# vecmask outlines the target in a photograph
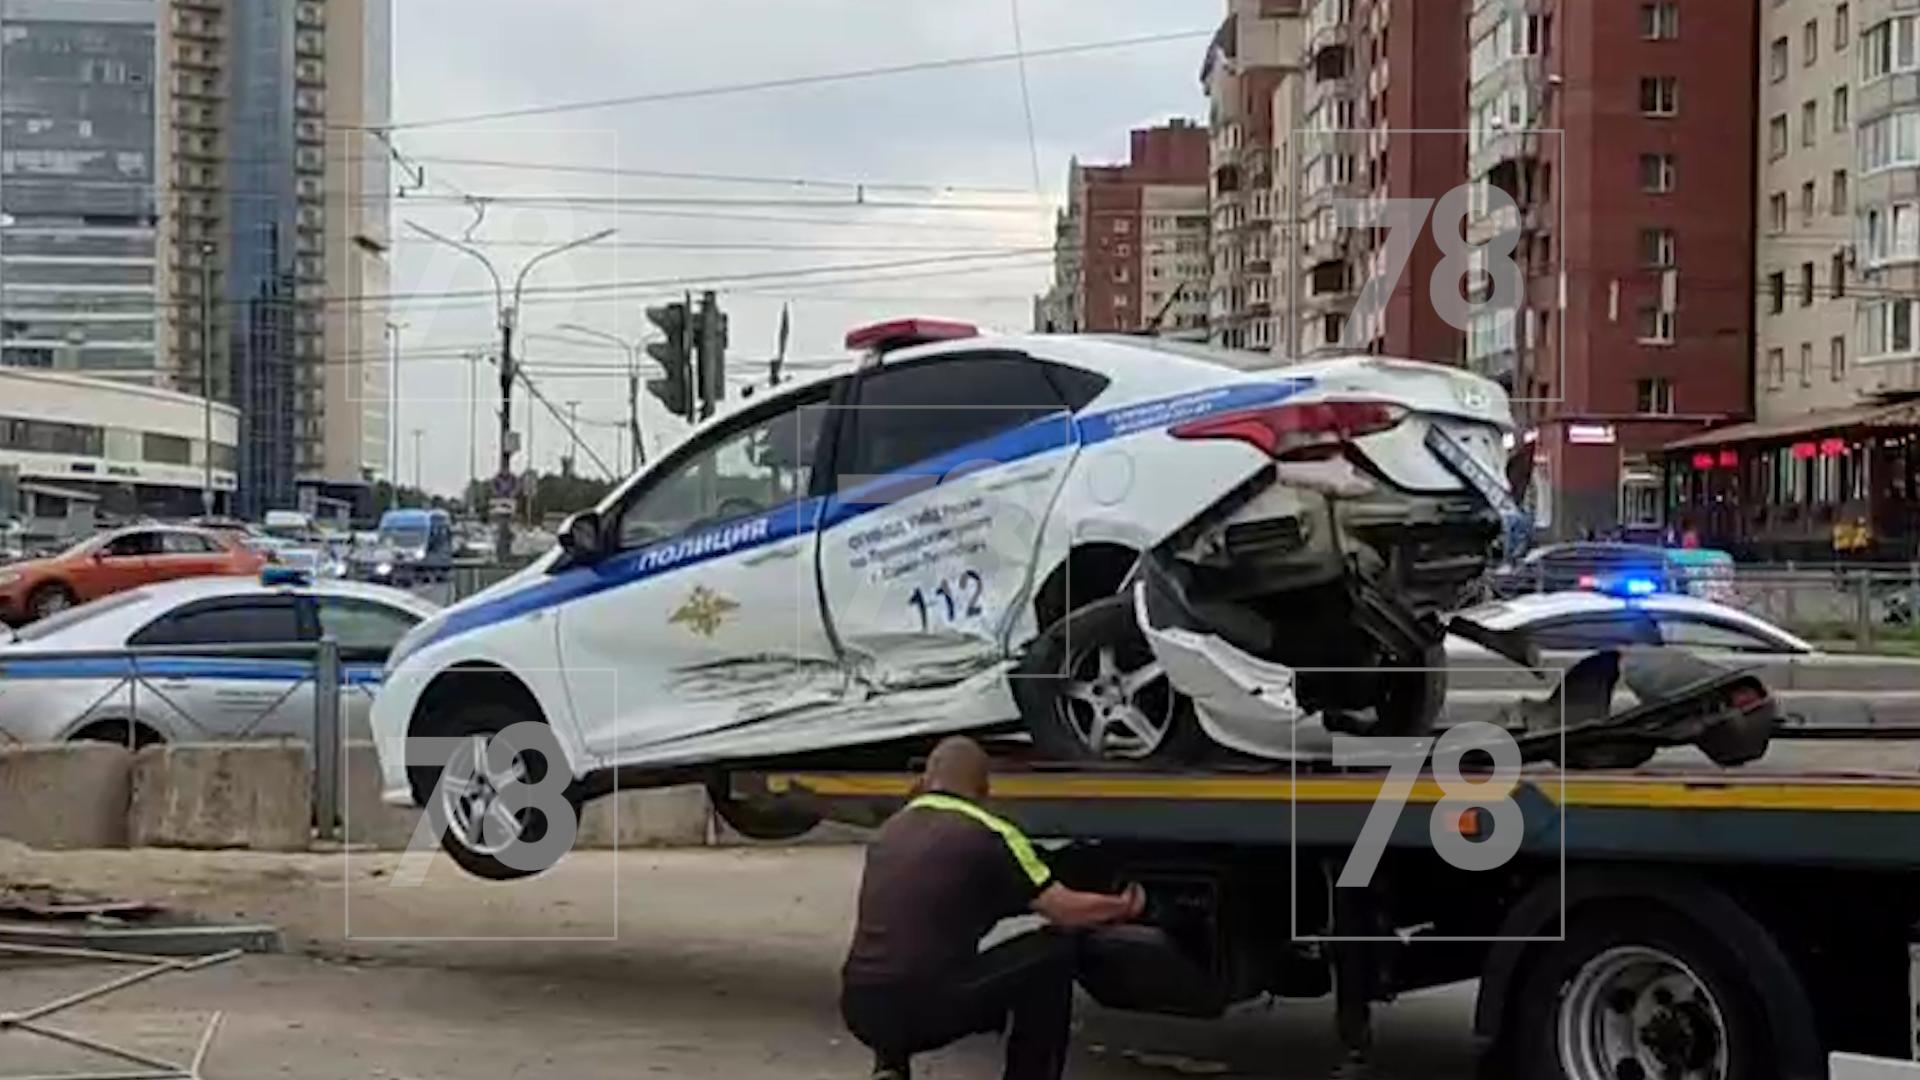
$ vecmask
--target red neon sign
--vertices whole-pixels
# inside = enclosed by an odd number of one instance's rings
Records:
[[[1738,451],[1727,449],[1719,451],[1718,460],[1719,466],[1723,468],[1736,468],[1739,463]]]
[[[1705,452],[1693,454],[1692,465],[1697,470],[1712,470],[1715,466],[1715,458],[1713,454]]]
[[[1840,456],[1845,454],[1847,449],[1845,440],[1835,437],[1822,440],[1819,448],[1822,456]]]
[[[1792,445],[1791,452],[1793,458],[1802,460],[1811,459],[1817,455],[1818,449],[1814,442],[1800,442]]]

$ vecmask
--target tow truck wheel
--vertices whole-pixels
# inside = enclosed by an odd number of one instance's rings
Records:
[[[538,874],[541,868],[524,869],[503,859],[503,853],[513,844],[540,844],[551,825],[539,809],[510,810],[499,800],[500,789],[509,782],[539,785],[549,768],[565,768],[565,762],[549,761],[538,751],[516,754],[507,774],[496,774],[487,760],[486,749],[490,738],[526,719],[520,711],[504,703],[480,702],[457,706],[426,735],[463,740],[454,755],[467,755],[466,760],[451,759],[441,764],[410,765],[414,787],[433,802],[427,809],[442,825],[440,838],[443,849],[463,870],[488,880],[513,880]],[[440,781],[445,768],[453,766],[461,781]],[[577,823],[582,805],[570,795],[566,798]]]
[[[1512,1075],[1542,1080],[1777,1080],[1782,1065],[1765,1021],[1766,1011],[1759,995],[1773,990],[1710,930],[1662,910],[1635,906],[1631,911],[1575,918],[1565,941],[1545,946],[1516,995],[1515,1040],[1518,1067]]]
[[[1191,701],[1174,689],[1136,622],[1131,597],[1113,596],[1082,606],[1058,621],[1041,636],[1013,681],[1013,692],[1034,745],[1047,757],[1062,760],[1092,760],[1173,763],[1195,760],[1209,745],[1195,718]]]

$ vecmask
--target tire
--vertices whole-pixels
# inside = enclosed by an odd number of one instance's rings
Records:
[[[1708,928],[1656,906],[1625,903],[1599,915],[1575,915],[1565,941],[1544,945],[1514,990],[1514,1075],[1533,1080],[1629,1080],[1636,1075],[1658,1080],[1668,1060],[1684,1066],[1672,1074],[1685,1080],[1778,1080],[1784,1073],[1774,1034],[1767,1028],[1765,994],[1781,993]]]
[[[69,587],[56,582],[41,585],[35,588],[29,596],[27,603],[27,612],[30,620],[35,621],[52,616],[73,606],[77,599]]]
[[[732,829],[751,840],[770,842],[785,842],[800,838],[822,822],[822,816],[818,812],[791,799],[774,798],[751,801],[732,798],[726,778],[722,777],[708,782],[709,800],[718,816]]]
[[[1122,681],[1159,665],[1137,625],[1130,596],[1111,596],[1083,606],[1056,622],[1035,643],[1014,679],[1013,691],[1024,723],[1036,747],[1047,759],[1117,761],[1163,765],[1189,762],[1204,756],[1211,746],[1195,717],[1191,700],[1174,690],[1163,674],[1129,692]]]
[[[552,825],[539,809],[521,810],[516,818],[522,832],[506,844],[487,844],[484,825],[476,832],[474,814],[484,822],[491,789],[463,794],[449,785],[443,791],[440,778],[446,763],[409,763],[409,776],[415,791],[422,794],[439,832],[442,848],[461,868],[478,877],[498,881],[515,880],[543,872],[545,867],[530,869],[516,866],[500,857],[510,843],[538,843],[545,840]],[[428,736],[446,738],[491,737],[530,719],[522,710],[506,704],[485,701],[462,704],[424,733]],[[540,784],[550,768],[567,769],[565,760],[547,760],[545,754],[531,750],[516,757],[523,770],[522,783]],[[577,824],[581,803],[569,793],[565,798]]]
[[[1433,643],[1423,654],[1419,669],[1389,669],[1381,675],[1382,693],[1374,706],[1375,720],[1365,734],[1389,736],[1415,736],[1428,734],[1433,731],[1444,705],[1448,688],[1446,651],[1443,643]]]

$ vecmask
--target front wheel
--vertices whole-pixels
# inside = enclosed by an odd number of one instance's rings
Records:
[[[409,762],[415,791],[423,793],[427,811],[447,854],[467,872],[489,880],[515,880],[545,871],[572,847],[582,806],[568,791],[567,765],[550,735],[534,746],[518,740],[500,752],[493,749],[496,738],[513,729],[548,731],[543,723],[531,722],[514,708],[493,702],[458,706],[428,734],[452,741],[452,753],[438,762]]]
[[[1013,690],[1034,745],[1047,757],[1065,760],[1127,761],[1161,764],[1188,762],[1204,755],[1209,742],[1195,719],[1192,701],[1175,690],[1136,621],[1131,597],[1113,596],[1085,605],[1059,620],[1041,636],[1014,679]]]
[[[76,604],[76,599],[70,588],[58,583],[49,583],[35,588],[28,601],[28,608],[34,620],[47,618],[66,610]]]

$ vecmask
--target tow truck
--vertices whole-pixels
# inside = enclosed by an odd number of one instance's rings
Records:
[[[1365,1065],[1374,1008],[1412,990],[1478,980],[1473,1036],[1483,1076],[1521,1080],[1807,1080],[1860,1073],[1861,1054],[1887,1061],[1920,1057],[1920,894],[1920,739],[1833,729],[1816,739],[1777,729],[1760,758],[1728,768],[1691,746],[1664,750],[1643,763],[1607,768],[1528,763],[1501,792],[1459,795],[1459,774],[1424,766],[1419,775],[1311,761],[1149,773],[1086,764],[1055,768],[1009,751],[993,781],[994,807],[1051,849],[1050,861],[1065,880],[1092,888],[1139,880],[1151,898],[1136,962],[1082,986],[1106,1006],[1207,1018],[1259,997],[1334,998],[1337,1032],[1353,1064]],[[739,805],[786,805],[854,825],[874,826],[904,802],[914,777],[908,770],[797,766],[733,773],[724,792]],[[1459,869],[1437,852],[1450,832],[1471,843],[1512,825],[1521,833],[1513,857],[1485,870]],[[1379,857],[1372,873],[1346,878],[1368,846]]]

